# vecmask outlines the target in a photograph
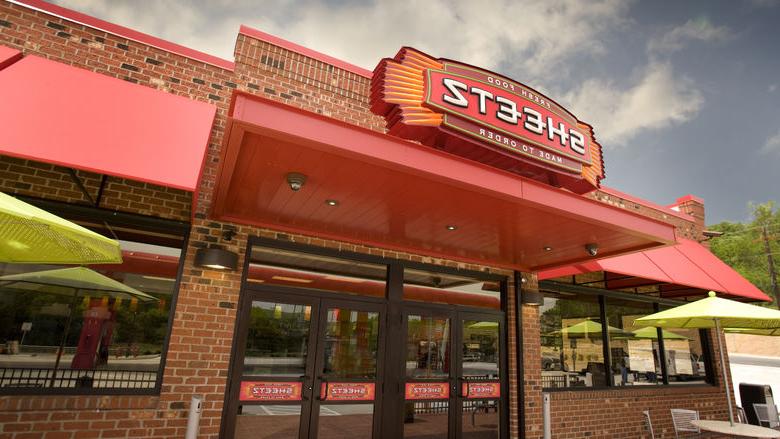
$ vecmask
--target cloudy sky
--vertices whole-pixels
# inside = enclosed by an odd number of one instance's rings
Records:
[[[748,219],[747,203],[780,200],[780,0],[623,1],[619,0],[487,0],[365,1],[157,0],[56,0],[58,4],[231,60],[234,42],[240,24],[251,26],[371,70],[382,57],[391,56],[405,44],[439,57],[451,58],[492,70],[541,90],[593,125],[603,146],[607,173],[606,185],[666,205],[689,192],[705,199],[709,224],[724,220],[739,221]]]

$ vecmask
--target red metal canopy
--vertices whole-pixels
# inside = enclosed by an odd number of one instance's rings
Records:
[[[26,56],[0,70],[0,122],[0,154],[35,160],[192,191],[196,190],[216,109],[214,105],[185,98],[34,56]],[[0,64],[6,54],[12,56],[7,47],[0,51]]]
[[[695,241],[682,239],[674,246],[652,249],[628,255],[605,258],[585,263],[541,271],[537,274],[541,280],[601,271],[605,273],[606,289],[619,289],[653,285],[660,285],[661,297],[677,297],[701,295],[711,290],[737,297],[755,300],[772,301],[769,297],[703,246]]]
[[[613,255],[674,243],[674,228],[668,224],[595,201],[415,143],[358,127],[238,91],[232,103],[212,212],[215,218],[362,244],[528,271],[590,259],[584,244],[596,242],[602,255]],[[308,178],[302,189],[294,193],[288,186],[285,176],[291,172],[304,173]],[[327,205],[326,200],[336,200],[336,206]]]
[[[0,70],[8,66],[21,59],[22,55],[20,51],[15,49],[9,48],[4,46],[0,46]]]

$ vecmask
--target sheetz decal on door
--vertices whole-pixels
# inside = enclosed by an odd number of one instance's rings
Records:
[[[500,389],[501,387],[500,382],[469,382],[462,384],[462,393],[468,399],[495,398],[499,398],[501,393]]]
[[[302,398],[302,382],[276,382],[254,381],[242,381],[240,389],[240,401],[300,401]]]
[[[375,383],[332,382],[326,383],[322,382],[320,394],[324,395],[323,400],[332,401],[373,401],[375,397]]]
[[[410,400],[449,399],[449,384],[446,382],[439,382],[435,383],[429,382],[417,382],[413,383],[406,383],[405,388],[405,399]]]

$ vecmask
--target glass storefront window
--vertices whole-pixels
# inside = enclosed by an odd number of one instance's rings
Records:
[[[449,345],[451,322],[449,318],[440,318],[415,315],[409,315],[407,319],[406,364],[406,376],[412,378],[440,378],[449,376],[450,358],[451,349]]]
[[[244,362],[243,375],[251,375],[275,377],[297,377],[305,375],[305,367],[309,338],[312,306],[306,305],[253,301],[250,316]]]
[[[659,350],[658,332],[656,328],[636,326],[634,322],[637,318],[654,313],[654,305],[650,303],[634,302],[607,298],[606,303],[607,320],[610,327],[609,338],[611,369],[615,386],[640,385],[657,385],[663,383]],[[664,331],[665,335],[672,332]]]
[[[490,281],[466,276],[406,268],[404,272],[404,278],[403,299],[407,300],[432,303],[439,303],[495,309],[501,309],[501,284],[497,281]]]
[[[492,320],[465,320],[462,326],[463,330],[462,337],[462,360],[463,378],[499,379],[500,354],[499,347],[499,322]]]
[[[548,388],[573,387],[599,387],[607,385],[607,377],[604,362],[600,309],[597,297],[590,296],[548,295],[545,299],[540,311],[541,321],[541,342],[543,387]]]
[[[664,331],[664,346],[669,384],[685,384],[700,383],[706,381],[708,363],[705,358],[702,343],[702,331],[697,329],[669,329]]]
[[[170,307],[175,291],[180,249],[120,240],[121,248],[128,253],[123,264],[84,267],[16,264],[0,264],[0,388],[52,388],[151,389],[155,387],[168,325]]]
[[[282,286],[376,297],[385,297],[387,269],[386,265],[368,263],[303,252],[258,246],[253,246],[251,254],[251,259],[247,279],[248,283]]]
[[[580,294],[551,291],[545,291],[545,300],[540,312],[543,387],[547,389],[584,387],[662,385],[665,381],[671,385],[707,382],[707,371],[711,364],[706,354],[708,341],[705,330],[668,328],[660,331],[654,327],[646,327],[636,324],[636,319],[670,307],[646,301],[639,301],[623,296]],[[601,296],[606,316],[606,329],[601,325]],[[604,361],[604,343],[609,350],[609,359]],[[607,334],[607,340],[602,340],[604,328]],[[667,372],[664,380],[664,364]]]
[[[376,361],[377,359],[379,323],[379,313],[354,310],[346,308],[330,308],[327,312],[327,320],[325,332],[325,353],[324,374],[329,378],[375,378],[377,367]]]

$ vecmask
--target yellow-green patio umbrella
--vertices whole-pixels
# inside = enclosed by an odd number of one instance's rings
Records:
[[[75,290],[77,294],[87,294],[91,292],[113,296],[125,296],[134,297],[146,302],[159,300],[155,297],[140,291],[90,269],[85,267],[65,268],[0,276],[0,286],[8,288],[21,289],[51,294],[73,295]]]
[[[626,338],[630,339],[645,339],[658,340],[658,335],[657,328],[648,326],[643,328],[632,331],[632,336]],[[688,340],[689,338],[679,334],[666,330],[662,330],[663,338],[665,340]]]
[[[122,258],[118,242],[17,199],[0,191],[0,262],[7,263],[89,264],[112,263],[122,263]]]
[[[723,327],[734,328],[768,330],[780,328],[780,311],[717,297],[715,292],[709,291],[709,297],[650,315],[636,319],[635,324],[639,326],[650,326],[666,328],[715,328],[717,344],[720,355],[722,372],[728,400],[729,416],[730,422],[733,426],[733,410],[731,406],[731,388],[725,381],[726,374],[724,353],[721,342],[721,333]]]
[[[497,329],[499,325],[499,323],[494,321],[479,321],[479,322],[472,324],[467,328],[471,329]]]
[[[602,336],[602,324],[592,320],[588,319],[571,326],[550,333],[550,335],[566,335],[569,337],[581,337],[585,338]],[[626,336],[631,335],[631,333],[615,327],[607,325],[607,330],[610,335],[617,335]]]

